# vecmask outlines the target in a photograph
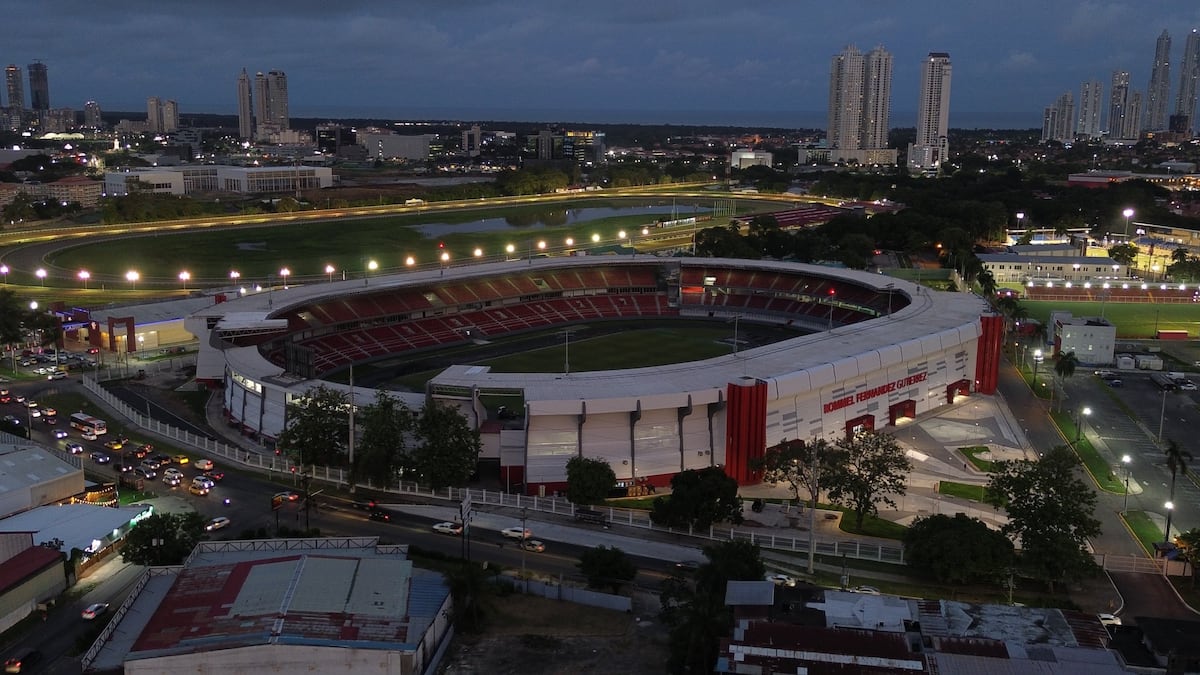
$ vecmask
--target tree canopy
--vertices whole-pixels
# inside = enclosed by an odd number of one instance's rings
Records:
[[[994,530],[981,520],[959,513],[954,516],[940,514],[916,519],[905,533],[905,557],[908,565],[931,576],[939,582],[965,584],[990,581],[1001,575],[1013,562],[1013,544],[1001,531]]]
[[[309,390],[306,396],[288,405],[286,426],[279,436],[277,444],[301,467],[312,465],[343,466],[346,460],[348,433],[348,399],[343,392],[319,385]]]
[[[911,469],[911,462],[892,435],[870,431],[857,434],[836,444],[826,466],[828,472],[821,476],[821,487],[826,490],[832,502],[854,510],[857,527],[861,529],[866,514],[876,515],[880,503],[895,507],[892,495],[904,495],[906,491],[905,481]]]
[[[127,534],[121,551],[123,559],[127,562],[140,565],[178,565],[184,561],[204,535],[205,518],[196,512],[185,513],[163,513],[155,514],[137,523]]]
[[[567,498],[573,503],[580,505],[598,504],[605,500],[616,483],[615,473],[607,461],[601,459],[576,456],[568,460],[566,467],[567,477]]]
[[[583,552],[578,565],[581,572],[587,579],[589,587],[596,588],[609,587],[614,594],[619,593],[621,587],[635,578],[637,569],[627,554],[619,548],[615,547],[596,546]]]
[[[707,467],[699,470],[686,470],[675,475],[671,482],[672,494],[668,497],[658,497],[654,499],[651,519],[657,524],[670,527],[703,529],[721,521],[741,522],[741,502],[737,495],[738,489],[737,482],[718,467]]]
[[[355,478],[367,477],[390,485],[403,468],[403,460],[407,453],[406,443],[414,426],[413,415],[404,403],[384,391],[380,391],[374,403],[363,407],[356,415],[356,420],[361,426],[361,437],[357,440],[354,472]]]
[[[1100,534],[1100,522],[1094,517],[1096,494],[1078,475],[1079,460],[1072,450],[1065,446],[1058,446],[1044,453],[1040,460],[1001,461],[996,463],[985,496],[987,502],[1006,510],[1009,520],[1000,531],[1019,541],[1018,563],[1026,573],[1047,583],[1052,591],[1055,583],[1090,572],[1096,563],[1087,549],[1087,540]]]
[[[410,452],[409,458],[413,467],[423,482],[436,489],[464,483],[474,474],[482,447],[479,431],[472,428],[460,412],[449,405],[433,401],[428,401],[417,418],[416,427],[421,443]]]

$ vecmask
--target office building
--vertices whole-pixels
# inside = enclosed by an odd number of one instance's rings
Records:
[[[1081,87],[1078,123],[1076,129],[1076,134],[1090,140],[1099,139],[1102,135],[1102,103],[1103,93],[1101,81],[1095,80],[1082,82]]]
[[[1041,139],[1042,143],[1051,142],[1068,143],[1074,140],[1074,102],[1072,93],[1068,91],[1058,97],[1054,104],[1044,109],[1043,126]]]
[[[251,87],[249,78],[245,69],[243,69],[237,80],[237,102],[239,137],[244,140],[249,140],[253,138],[253,115]]]
[[[85,104],[84,113],[84,126],[94,129],[103,129],[103,123],[101,106],[95,101],[89,101]]]
[[[267,138],[274,132],[286,131],[290,129],[288,105],[288,91],[286,74],[281,71],[270,71],[265,75],[260,72],[255,75],[254,107],[257,126],[256,131],[256,138]]]
[[[472,125],[469,129],[463,130],[461,134],[461,148],[464,155],[468,157],[479,157],[481,153],[481,143],[482,133],[479,125]]]
[[[1192,29],[1188,35],[1185,46],[1183,57],[1180,63],[1180,77],[1175,110],[1176,115],[1184,115],[1188,118],[1187,129],[1189,133],[1196,129],[1195,119],[1198,79],[1200,79],[1200,31]]]
[[[892,55],[880,46],[865,55],[852,45],[833,58],[831,65],[827,134],[834,161],[863,163],[880,163],[878,151],[886,149],[888,141],[892,68]],[[890,153],[891,163],[895,160],[894,153]]]
[[[1130,91],[1129,87],[1130,81],[1130,75],[1128,71],[1113,71],[1110,88],[1110,100],[1107,124],[1107,134],[1110,139],[1124,139],[1129,138],[1126,134]]]
[[[39,62],[27,65],[30,90],[30,96],[31,108],[36,111],[44,111],[49,110],[49,93],[47,69],[46,65]]]
[[[172,133],[178,130],[179,125],[178,106],[175,100],[164,100],[157,97],[148,97],[147,102],[147,133]]]
[[[924,171],[937,169],[948,157],[948,134],[952,68],[949,54],[942,52],[930,52],[923,65],[917,116],[916,140],[908,149],[908,165],[910,170]]]
[[[1171,38],[1165,29],[1157,40],[1154,61],[1147,91],[1145,115],[1143,120],[1145,125],[1144,129],[1157,131],[1167,129],[1167,124],[1169,89],[1169,62],[1171,43]]]
[[[25,109],[24,91],[21,70],[18,66],[11,64],[5,68],[6,85],[6,89],[8,100],[8,107],[13,110],[17,111],[21,111]]]

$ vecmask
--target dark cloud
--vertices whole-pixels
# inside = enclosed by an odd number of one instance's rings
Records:
[[[78,108],[92,98],[108,109],[141,110],[148,95],[178,99],[183,110],[233,112],[237,73],[280,69],[288,72],[292,109],[298,115],[327,115],[336,108],[401,115],[440,108],[491,110],[680,110],[823,111],[830,57],[851,42],[865,50],[881,44],[895,56],[892,108],[898,114],[916,107],[919,64],[928,51],[949,51],[954,62],[953,109],[957,111],[1012,111],[1029,113],[1033,124],[1041,108],[1085,78],[1107,80],[1115,68],[1131,70],[1136,88],[1145,88],[1156,35],[1165,27],[1175,36],[1178,56],[1187,30],[1200,24],[1200,8],[1158,2],[1009,0],[1003,3],[865,0],[817,5],[793,0],[612,0],[598,4],[555,0],[406,0],[398,3],[373,0],[207,0],[203,2],[56,0],[52,3],[0,0],[7,31],[0,48],[0,62],[24,65],[38,58],[49,66],[52,105]]]

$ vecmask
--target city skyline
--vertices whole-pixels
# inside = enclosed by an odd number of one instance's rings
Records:
[[[44,63],[52,73],[51,107],[81,108],[94,99],[106,110],[142,110],[149,95],[178,101],[182,113],[239,114],[235,80],[241,70],[289,73],[290,116],[422,117],[431,111],[477,112],[477,119],[523,119],[550,111],[577,111],[597,122],[640,115],[644,123],[705,123],[720,123],[731,114],[777,122],[795,114],[827,110],[829,59],[850,44],[885,45],[895,60],[891,106],[894,125],[912,125],[917,108],[922,56],[931,52],[953,53],[956,73],[950,125],[979,113],[1008,114],[1030,127],[1039,126],[1044,105],[1081,81],[1108,80],[1115,69],[1133,72],[1132,90],[1145,91],[1156,38],[1166,29],[1179,47],[1193,28],[1200,27],[1200,10],[1166,3],[1110,2],[1039,3],[1023,0],[1001,6],[964,7],[925,0],[903,4],[849,3],[815,13],[800,4],[765,0],[741,6],[707,0],[650,5],[619,0],[600,6],[569,7],[543,0],[475,1],[450,7],[420,1],[399,6],[349,0],[333,7],[312,1],[233,4],[217,1],[194,7],[136,1],[118,14],[79,0],[66,0],[54,17],[16,0],[0,0],[0,10],[19,28],[0,50],[0,63]],[[97,57],[96,42],[104,41],[103,57]]]

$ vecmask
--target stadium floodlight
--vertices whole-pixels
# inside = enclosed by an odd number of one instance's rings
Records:
[[[90,278],[90,272],[86,270],[80,270],[77,275],[83,284],[83,288],[86,290],[88,286],[88,282]]]
[[[279,274],[282,279],[283,283],[283,289],[286,290],[288,289],[287,280],[291,273],[289,268],[285,267],[279,270]]]
[[[187,283],[191,277],[190,272],[184,270],[179,273],[178,277],[181,282],[184,291],[188,290],[187,289]]]
[[[410,267],[414,266],[416,262],[414,257],[412,256],[407,256],[405,260],[405,262],[406,266]]]
[[[140,278],[140,274],[135,270],[128,270],[125,276],[126,280],[130,282],[132,288],[136,288],[136,283]]]
[[[598,243],[600,240],[600,236],[598,233],[594,233],[591,238],[593,243]]]
[[[332,278],[333,274],[336,270],[332,264],[327,264],[324,269],[325,273],[328,275],[328,279],[331,284],[332,282]]]

